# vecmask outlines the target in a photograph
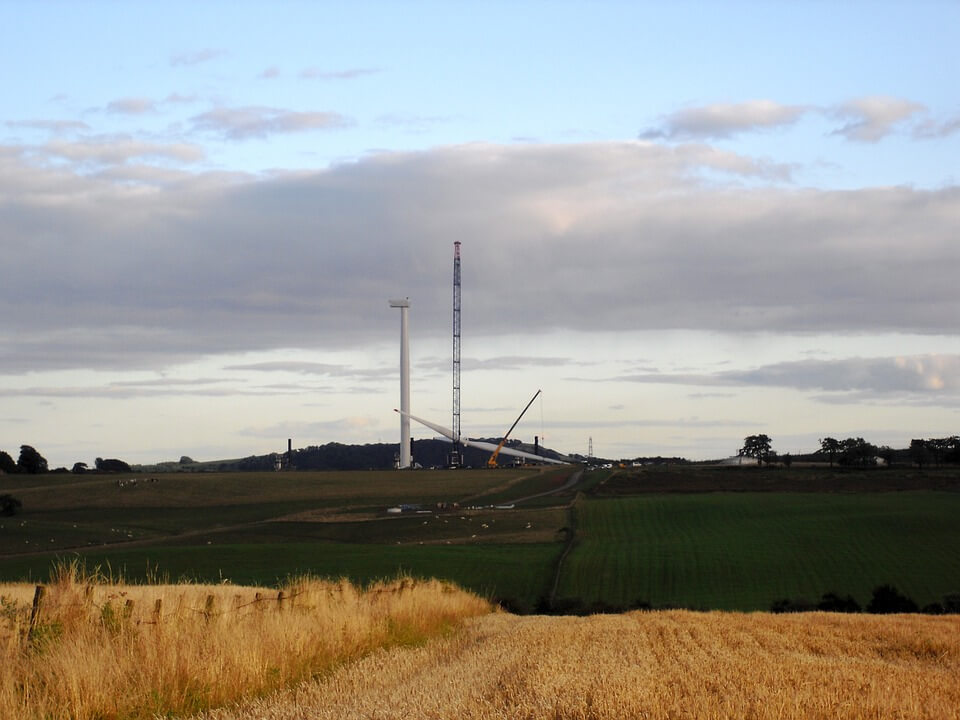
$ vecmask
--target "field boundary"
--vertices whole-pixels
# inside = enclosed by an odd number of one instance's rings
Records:
[[[548,603],[551,608],[555,605],[556,597],[563,568],[564,562],[576,544],[577,540],[577,503],[582,498],[579,492],[568,507],[568,524],[567,537],[564,548],[557,561],[552,585],[548,599]]]

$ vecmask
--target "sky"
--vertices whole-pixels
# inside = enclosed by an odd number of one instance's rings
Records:
[[[513,435],[567,452],[616,458],[658,455],[706,459],[733,456],[749,434],[766,433],[779,453],[811,452],[828,435],[905,448],[912,438],[960,434],[960,186],[960,2],[203,2],[0,2],[0,448],[16,458],[21,444],[33,445],[56,467],[112,456],[134,463],[235,458],[333,442],[398,442],[400,316],[388,299],[410,297],[411,410],[443,426],[452,424],[452,290],[454,241],[462,242],[462,431],[470,437],[500,437],[539,388],[542,392]],[[413,425],[414,438],[433,437],[433,431]]]

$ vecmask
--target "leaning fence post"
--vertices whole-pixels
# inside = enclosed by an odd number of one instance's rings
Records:
[[[153,615],[154,613],[154,622],[159,625],[161,620],[162,614],[162,598],[157,598],[156,602],[155,600]]]
[[[279,590],[277,598],[277,605],[278,611],[282,611],[283,607],[282,606],[283,601],[286,599],[285,593],[283,590]]]
[[[28,630],[28,637],[32,637],[34,633],[36,625],[38,621],[44,596],[45,596],[46,590],[45,586],[41,585],[37,585],[35,590]]]
[[[206,619],[208,622],[213,614],[215,603],[215,598],[213,594],[209,594],[206,599],[204,613]]]

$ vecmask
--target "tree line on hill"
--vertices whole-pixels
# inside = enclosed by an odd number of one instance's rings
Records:
[[[382,443],[354,445],[331,442],[326,444],[310,446],[287,453],[276,453],[247,457],[242,459],[204,464],[206,468],[219,471],[265,471],[281,468],[299,470],[379,470],[395,468],[399,446],[395,443]],[[452,444],[442,439],[412,440],[412,460],[415,467],[430,468],[447,467]],[[490,452],[470,447],[461,447],[462,465],[469,467],[485,467]],[[533,453],[533,447],[516,440],[508,441],[507,446]],[[553,458],[560,457],[553,451],[540,448],[541,454]],[[512,458],[500,455],[501,466],[512,463]],[[486,441],[498,443],[500,439],[491,439]]]
[[[0,450],[0,474],[21,474],[66,473],[71,472],[77,474],[81,474],[85,472],[131,472],[132,470],[129,464],[121,460],[113,459],[95,458],[95,469],[90,469],[85,462],[76,462],[71,471],[63,467],[50,470],[46,458],[31,445],[21,445],[18,459],[14,461],[11,455],[5,451]]]
[[[889,467],[896,462],[916,464],[920,468],[932,462],[937,466],[960,463],[960,435],[941,438],[913,439],[907,449],[897,450],[885,445],[879,447],[859,437],[840,440],[832,437],[820,438],[820,448],[812,454],[812,458],[828,458],[830,466],[863,467],[878,465],[878,458]],[[789,467],[796,458],[787,453],[781,455],[772,449],[772,439],[765,434],[746,436],[737,455],[756,459],[759,465],[777,462]],[[804,458],[811,459],[811,455]]]
[[[819,601],[780,599],[773,602],[768,610],[773,613],[826,612],[886,614],[903,613],[919,613],[932,615],[951,614],[960,614],[960,593],[951,593],[944,596],[941,602],[935,602],[919,607],[917,603],[889,583],[874,587],[869,603],[864,607],[850,594],[843,596],[833,592],[825,593]],[[626,603],[612,603],[601,600],[587,602],[578,597],[560,597],[553,600],[543,597],[532,607],[511,597],[493,598],[503,608],[516,614],[570,615],[619,614],[634,610],[658,610],[679,609],[702,610],[707,608],[661,605],[655,606],[642,598]]]
[[[804,600],[780,599],[771,604],[770,611],[775,613],[816,611],[854,613],[866,612],[876,614],[909,613],[918,613],[938,615],[943,614],[960,614],[960,593],[951,593],[944,596],[941,602],[935,602],[919,607],[917,603],[889,583],[874,588],[870,600],[865,609],[850,595],[842,596],[832,592],[825,593],[817,603]]]

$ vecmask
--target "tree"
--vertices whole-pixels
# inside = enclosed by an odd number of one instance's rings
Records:
[[[840,441],[831,437],[820,439],[821,452],[828,455],[830,460],[830,466],[833,467],[835,457],[842,447]]]
[[[896,452],[893,448],[887,445],[879,447],[878,454],[884,461],[887,467],[892,467]]]
[[[781,456],[781,460],[784,466],[789,469],[791,467],[793,460],[792,454],[786,453]]]
[[[928,455],[927,441],[922,439],[912,439],[909,448],[911,458],[917,465],[921,470],[925,461],[926,462]]]
[[[860,466],[875,465],[875,459],[879,450],[875,446],[869,443],[862,438],[848,438],[841,442],[841,451],[840,464],[850,466]]]
[[[876,587],[873,591],[871,600],[867,607],[867,612],[880,614],[901,613],[914,613],[918,611],[918,607],[913,600],[899,592],[894,586],[888,584]]]
[[[132,472],[131,467],[124,461],[117,459],[105,459],[97,457],[95,461],[95,466],[98,472]]]
[[[766,462],[771,452],[771,439],[765,434],[747,436],[744,440],[744,444],[739,452],[741,456],[753,457],[757,459],[759,464]]]
[[[86,463],[82,462],[78,462],[73,465],[71,472],[75,474],[81,474],[87,471],[88,467]]]
[[[0,473],[12,474],[17,472],[18,468],[16,463],[10,455],[4,451],[0,451]]]
[[[17,465],[21,472],[32,474],[46,473],[48,470],[48,464],[46,459],[37,451],[32,447],[28,445],[22,445]]]

